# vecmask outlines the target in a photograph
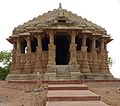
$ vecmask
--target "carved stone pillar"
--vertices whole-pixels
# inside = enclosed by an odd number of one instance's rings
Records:
[[[71,79],[80,79],[81,77],[81,73],[79,69],[79,66],[77,62],[77,58],[76,55],[77,57],[76,52],[76,48],[77,44],[75,44],[75,37],[77,33],[78,32],[72,31],[71,36],[71,42],[69,52],[70,50],[70,60],[69,64],[71,75]]]
[[[96,38],[94,36],[92,39],[92,52],[96,52]]]
[[[100,52],[101,57],[101,61],[99,62],[101,62],[100,66],[100,70],[102,74],[109,74],[109,70],[108,61],[108,53],[106,49],[105,40],[105,38],[102,38],[101,41],[101,54]]]
[[[77,63],[76,52],[76,48],[77,44],[75,44],[75,34],[77,33],[73,32],[71,34],[71,38],[70,51],[70,60],[69,64],[72,65],[76,65]]]
[[[31,38],[27,37],[27,53],[30,53],[31,52],[31,48],[30,39]]]
[[[18,36],[17,41],[17,45],[16,56],[16,60],[14,69],[14,71],[15,69],[14,74],[21,74],[20,65],[20,40]]]
[[[17,54],[21,53],[20,52],[20,40],[21,39],[17,38]]]
[[[40,51],[41,53],[42,49],[42,34],[39,34],[37,40],[38,38],[38,44],[37,51]]]
[[[12,55],[12,62],[10,70],[10,74],[14,74],[15,73],[16,61],[16,51],[17,51],[15,47],[15,42],[13,42],[13,46]]]
[[[99,74],[100,73],[98,65],[97,53],[96,48],[96,38],[95,35],[92,39],[92,71],[91,69],[92,74]]]
[[[81,52],[82,54],[82,63],[83,61],[82,68],[82,73],[85,74],[90,74],[90,70],[88,61],[87,56],[87,50],[86,41],[87,35],[86,34],[88,33],[83,33],[82,40]]]
[[[36,63],[34,72],[36,75],[37,72],[42,73],[42,65],[41,61],[42,63],[41,57],[42,59],[42,35],[40,33],[37,38],[38,39],[38,43],[37,52]]]
[[[56,69],[55,64],[56,66],[55,59],[55,55],[56,49],[54,43],[54,34],[56,34],[52,31],[51,31],[47,34],[49,34],[50,44],[48,44],[49,51],[48,52],[48,65],[47,66],[48,72],[46,72],[46,77],[47,75],[48,79],[52,79],[50,80],[55,79],[56,79]]]
[[[104,42],[104,38],[102,38],[101,41],[101,50],[100,48],[101,53],[104,53],[105,52],[105,48],[103,47],[105,47]]]
[[[24,74],[30,74],[31,72],[31,66],[30,68],[31,64],[30,66],[30,60],[29,62],[30,58],[30,54],[31,50],[30,43],[30,39],[28,35],[27,38],[27,49],[26,58],[26,62],[24,66],[24,72],[23,70]]]
[[[51,32],[49,33],[50,43],[51,44],[48,44],[49,51],[48,52],[48,65],[55,65],[55,51],[54,38],[54,34],[55,33]]]

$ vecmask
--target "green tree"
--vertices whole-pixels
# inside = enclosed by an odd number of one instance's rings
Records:
[[[0,66],[1,64],[0,69],[0,80],[5,80],[6,77],[9,73],[12,59],[12,52],[10,51],[1,51],[0,54]]]

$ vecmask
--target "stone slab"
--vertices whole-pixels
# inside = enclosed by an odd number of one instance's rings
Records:
[[[88,87],[86,85],[80,84],[49,84],[48,86],[48,90],[88,90]]]
[[[46,103],[46,106],[110,106],[101,101],[50,101]]]
[[[47,97],[47,101],[87,101],[92,100],[90,101],[96,100],[100,100],[100,96],[88,90],[48,90]]]

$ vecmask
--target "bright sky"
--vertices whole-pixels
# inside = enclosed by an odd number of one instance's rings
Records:
[[[37,16],[49,11],[50,10],[54,10],[52,9],[58,8],[58,4],[61,2],[62,3],[62,7],[68,10],[69,11],[71,11],[84,18],[86,18],[91,21],[103,27],[104,27],[114,40],[108,44],[109,57],[113,57],[112,58],[114,62],[112,67],[111,72],[115,77],[120,78],[120,47],[119,49],[120,41],[120,0],[0,0],[0,51],[3,50],[10,50],[12,49],[12,45],[8,42],[6,40],[11,34],[12,36],[12,30],[19,25],[32,19]]]

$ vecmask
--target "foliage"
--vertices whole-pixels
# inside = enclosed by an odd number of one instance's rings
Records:
[[[113,64],[113,60],[110,56],[108,59],[109,68],[111,68]]]
[[[1,63],[0,70],[0,80],[5,80],[6,77],[9,73],[12,59],[12,52],[10,51],[1,51],[0,54],[0,65]]]

